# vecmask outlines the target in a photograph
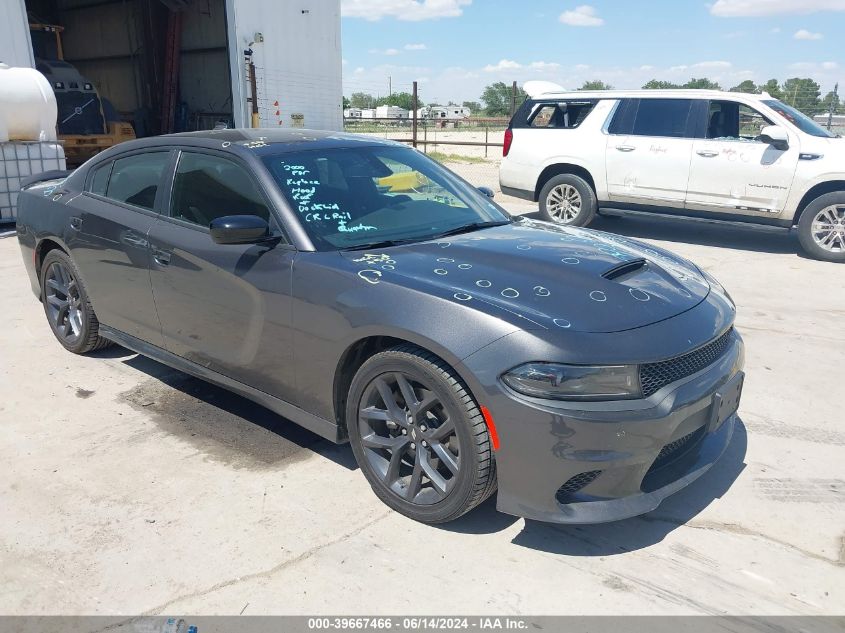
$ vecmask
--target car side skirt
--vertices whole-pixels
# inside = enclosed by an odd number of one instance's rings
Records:
[[[100,323],[99,331],[100,335],[132,351],[155,360],[175,369],[233,392],[267,408],[326,439],[338,444],[344,443],[349,440],[338,424],[314,415],[276,397],[185,359],[135,337]]]
[[[523,199],[534,202],[536,200],[533,191],[528,191],[524,190],[500,185],[501,192],[506,195]]]

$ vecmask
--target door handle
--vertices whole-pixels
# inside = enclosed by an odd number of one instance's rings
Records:
[[[70,217],[70,228],[76,231],[82,230],[81,229],[83,222],[82,218],[76,217]]]
[[[617,150],[625,152],[629,152],[635,150],[635,146],[627,145],[617,145],[616,148]]]
[[[710,150],[697,150],[696,153],[701,156],[704,157],[714,157],[718,155],[719,153],[718,151]]]
[[[153,249],[153,258],[157,264],[163,266],[167,266],[170,262],[171,256],[170,252],[159,249]]]

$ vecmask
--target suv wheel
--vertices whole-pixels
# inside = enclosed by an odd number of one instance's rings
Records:
[[[539,196],[540,214],[545,220],[557,223],[578,226],[586,226],[594,218],[597,208],[597,202],[595,194],[591,186],[581,177],[571,174],[562,174],[553,177],[544,185]]]
[[[809,204],[802,213],[798,225],[798,232],[799,240],[805,252],[816,259],[834,262],[845,262],[845,192],[835,192],[821,196]]]
[[[455,519],[482,503],[495,489],[496,479],[492,448],[485,422],[477,404],[454,371],[439,358],[413,345],[402,345],[374,355],[361,366],[351,384],[346,413],[347,427],[352,448],[358,464],[377,496],[391,508],[415,520],[427,523],[440,523]]]

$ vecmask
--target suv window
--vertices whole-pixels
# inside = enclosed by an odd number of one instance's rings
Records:
[[[127,203],[147,209],[153,210],[157,191],[161,181],[161,177],[169,161],[169,151],[159,151],[135,155],[115,160],[105,193],[106,197],[118,201]]]
[[[530,104],[525,118],[524,125],[516,125],[516,127],[549,128],[563,129],[576,128],[587,116],[596,104],[596,100],[573,101],[541,102],[534,102]]]
[[[696,136],[691,130],[690,122],[694,103],[693,99],[678,99],[645,98],[641,99],[626,99],[621,102],[607,130],[612,134],[627,134],[641,136],[671,137],[680,138],[692,138]]]
[[[773,124],[770,120],[754,109],[747,105],[731,101],[710,101],[708,116],[707,138],[712,139],[746,141],[755,141],[759,135],[762,127]]]
[[[188,152],[183,152],[180,157],[174,180],[170,212],[171,217],[202,226],[207,228],[213,219],[229,215],[257,215],[270,223],[270,213],[267,205],[253,180],[246,170],[232,161],[212,155]]]

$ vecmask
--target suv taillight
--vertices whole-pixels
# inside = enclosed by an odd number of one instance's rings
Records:
[[[507,128],[504,135],[503,153],[503,157],[506,157],[508,155],[513,139],[513,133],[511,128]]]

